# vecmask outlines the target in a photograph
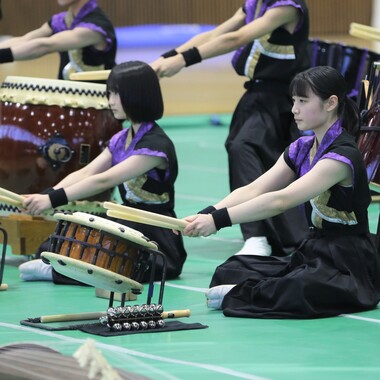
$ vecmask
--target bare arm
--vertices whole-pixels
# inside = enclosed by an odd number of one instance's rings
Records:
[[[78,27],[72,30],[63,31],[53,35],[43,36],[35,38],[29,38],[26,40],[21,40],[11,48],[13,54],[14,60],[25,60],[37,58],[50,53],[57,52],[66,51],[93,45],[99,49],[104,48],[106,43],[104,37],[98,32],[86,28]],[[49,29],[49,26],[46,24]]]
[[[52,35],[52,31],[48,23],[45,23],[39,28],[31,31],[22,36],[10,38],[0,43],[0,48],[8,48],[16,46],[16,45],[24,43],[33,39],[39,38],[48,37]]]
[[[324,159],[317,163],[313,169],[304,176],[289,184],[282,189],[276,190],[276,185],[273,190],[261,193],[250,199],[246,187],[241,191],[237,190],[239,197],[235,196],[227,197],[216,205],[216,208],[227,207],[232,224],[239,224],[247,222],[262,220],[279,214],[298,205],[302,204],[329,189],[334,185],[348,180],[352,181],[352,175],[349,166],[341,162],[330,159]],[[183,231],[184,235],[192,236],[195,235],[207,236],[216,232],[215,225],[212,217],[209,213],[208,215],[197,215],[186,219],[191,221],[190,225]],[[267,172],[266,175],[282,172],[285,177],[289,179],[290,177],[289,173],[290,169],[286,164],[282,156],[277,162],[274,167]],[[279,184],[284,180],[274,180],[273,184]],[[269,187],[265,184],[262,184],[261,192],[265,187],[268,191]]]
[[[63,187],[69,202],[80,199],[84,199],[97,194],[114,187],[128,180],[141,175],[156,167],[167,164],[163,158],[142,155],[132,156],[117,165],[111,167],[111,152],[107,149],[85,169],[77,171],[68,176],[53,188],[57,189]],[[24,204],[27,210],[32,214],[38,214],[52,207],[51,206],[49,195],[34,194],[27,195]]]
[[[262,17],[256,19],[243,27],[245,15],[243,11],[239,10],[229,22],[219,29],[216,29],[215,32],[201,37],[197,41],[196,37],[192,40],[196,45],[203,60],[225,54],[245,45],[250,42],[267,34],[282,26],[285,28],[290,29],[295,26],[299,16],[298,12],[293,6],[284,6],[268,10]],[[180,54],[154,62],[152,66],[156,71],[160,77],[169,77],[174,75],[180,71],[185,65],[184,57]],[[189,42],[179,47],[180,51],[193,46]]]

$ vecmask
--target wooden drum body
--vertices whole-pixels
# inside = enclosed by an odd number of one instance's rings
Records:
[[[71,214],[57,213],[53,217],[58,220],[55,233],[51,235],[49,252],[42,252],[42,258],[50,263],[56,271],[76,280],[99,288],[122,293],[130,291],[138,292],[142,291],[142,285],[138,283],[149,268],[151,250],[157,251],[157,244],[151,241],[139,232],[126,226],[101,217],[79,212]]]
[[[68,174],[84,166],[101,153],[110,137],[122,128],[121,123],[114,119],[112,112],[108,107],[105,85],[92,83],[10,76],[5,79],[0,89],[0,186],[20,194],[39,192],[44,189],[54,185]]]

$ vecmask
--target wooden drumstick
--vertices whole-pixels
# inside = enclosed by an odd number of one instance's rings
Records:
[[[94,80],[92,81],[101,80],[107,80],[111,70],[101,70],[97,71],[88,71],[73,73],[70,74],[70,80],[83,81],[89,81]]]
[[[123,219],[122,214],[124,213],[127,219],[131,215],[144,218],[142,223],[146,224],[150,224],[167,228],[176,229],[182,231],[188,224],[188,222],[175,218],[159,214],[122,205],[111,202],[104,202],[103,207],[108,210],[117,211],[121,214],[117,217]],[[149,221],[150,219],[150,223],[145,223]]]
[[[371,34],[380,36],[380,28],[378,28],[366,25],[353,22],[353,23],[350,24],[350,28],[360,31],[366,32]]]
[[[102,316],[106,315],[106,313],[104,312],[88,312],[86,313],[64,314],[50,315],[42,316],[38,318],[37,319],[38,322],[45,323],[61,322],[72,321],[76,321],[89,320],[98,319]]]
[[[0,202],[3,203],[11,205],[18,207],[22,207],[23,205],[23,203],[19,201],[17,201],[8,197],[0,195]]]
[[[42,316],[37,318],[30,318],[29,320],[35,323],[50,323],[57,322],[78,321],[98,319],[103,316],[105,316],[108,314],[105,312],[84,312],[86,313],[63,314]],[[190,317],[191,312],[188,308],[184,310],[175,310],[164,312],[161,315],[162,319],[173,318]]]
[[[10,198],[16,201],[23,203],[25,197],[22,196],[18,194],[0,187],[0,195],[5,197]]]
[[[182,310],[175,310],[164,312],[160,315],[163,319],[170,318],[177,318],[186,317],[190,317],[191,314],[190,309],[186,309]]]
[[[352,23],[349,30],[349,34],[355,37],[362,38],[362,39],[380,41],[380,30],[375,28],[367,27],[366,26],[365,28],[357,26],[361,24],[358,24]]]
[[[144,224],[160,227],[170,229],[178,230],[182,230],[183,228],[178,226],[178,225],[166,223],[164,222],[155,220],[142,216],[131,214],[127,212],[123,212],[115,210],[107,210],[106,214],[111,217],[117,218]]]

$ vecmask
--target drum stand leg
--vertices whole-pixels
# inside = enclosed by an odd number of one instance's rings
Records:
[[[4,228],[0,227],[0,230],[3,234],[3,244],[1,260],[0,267],[0,290],[6,290],[8,287],[8,285],[2,283],[3,276],[5,263],[5,259],[7,246],[8,236],[6,231]]]
[[[156,262],[158,256],[162,261],[162,274],[160,284],[160,290],[157,303],[161,305],[163,300],[164,290],[166,278],[167,267],[167,263],[166,256],[162,252],[155,250],[147,250],[150,254],[151,263],[150,276],[148,288],[147,299],[146,304],[150,306],[154,291],[154,281],[156,269]],[[113,307],[115,293],[111,291],[110,294],[108,307],[111,308]],[[123,307],[125,306],[126,298],[126,293],[121,293],[121,299],[120,306]]]
[[[165,283],[166,279],[167,263],[166,257],[162,252],[158,251],[154,250],[156,251],[150,251],[150,256],[152,259],[152,269],[151,267],[149,286],[147,298],[147,305],[151,304],[151,300],[153,296],[154,288],[154,280],[156,268],[156,262],[158,255],[162,260],[162,273],[160,285],[160,291],[158,300],[158,304],[162,304]]]

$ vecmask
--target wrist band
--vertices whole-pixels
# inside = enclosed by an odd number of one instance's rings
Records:
[[[47,188],[43,190],[42,190],[40,194],[48,194],[56,190],[52,187],[49,187]]]
[[[9,48],[3,48],[5,49],[0,49],[0,63],[6,63],[13,62],[14,60],[13,54],[11,49]]]
[[[55,208],[59,206],[65,205],[68,203],[68,199],[66,194],[63,188],[59,188],[61,189],[55,190],[53,191],[48,194],[49,197],[51,202],[52,208]]]
[[[214,211],[216,211],[216,208],[214,206],[210,205],[203,209],[198,212],[197,214],[209,214],[213,212]]]
[[[174,49],[171,50],[166,52],[161,55],[164,58],[168,58],[176,55],[179,53]]]
[[[193,48],[181,53],[182,54],[185,61],[185,66],[187,67],[194,64],[198,63],[202,61],[202,58],[197,47],[193,47]]]
[[[227,227],[232,225],[232,224],[227,208],[224,208],[213,211],[211,214],[213,218],[216,229],[219,230],[224,227]]]

